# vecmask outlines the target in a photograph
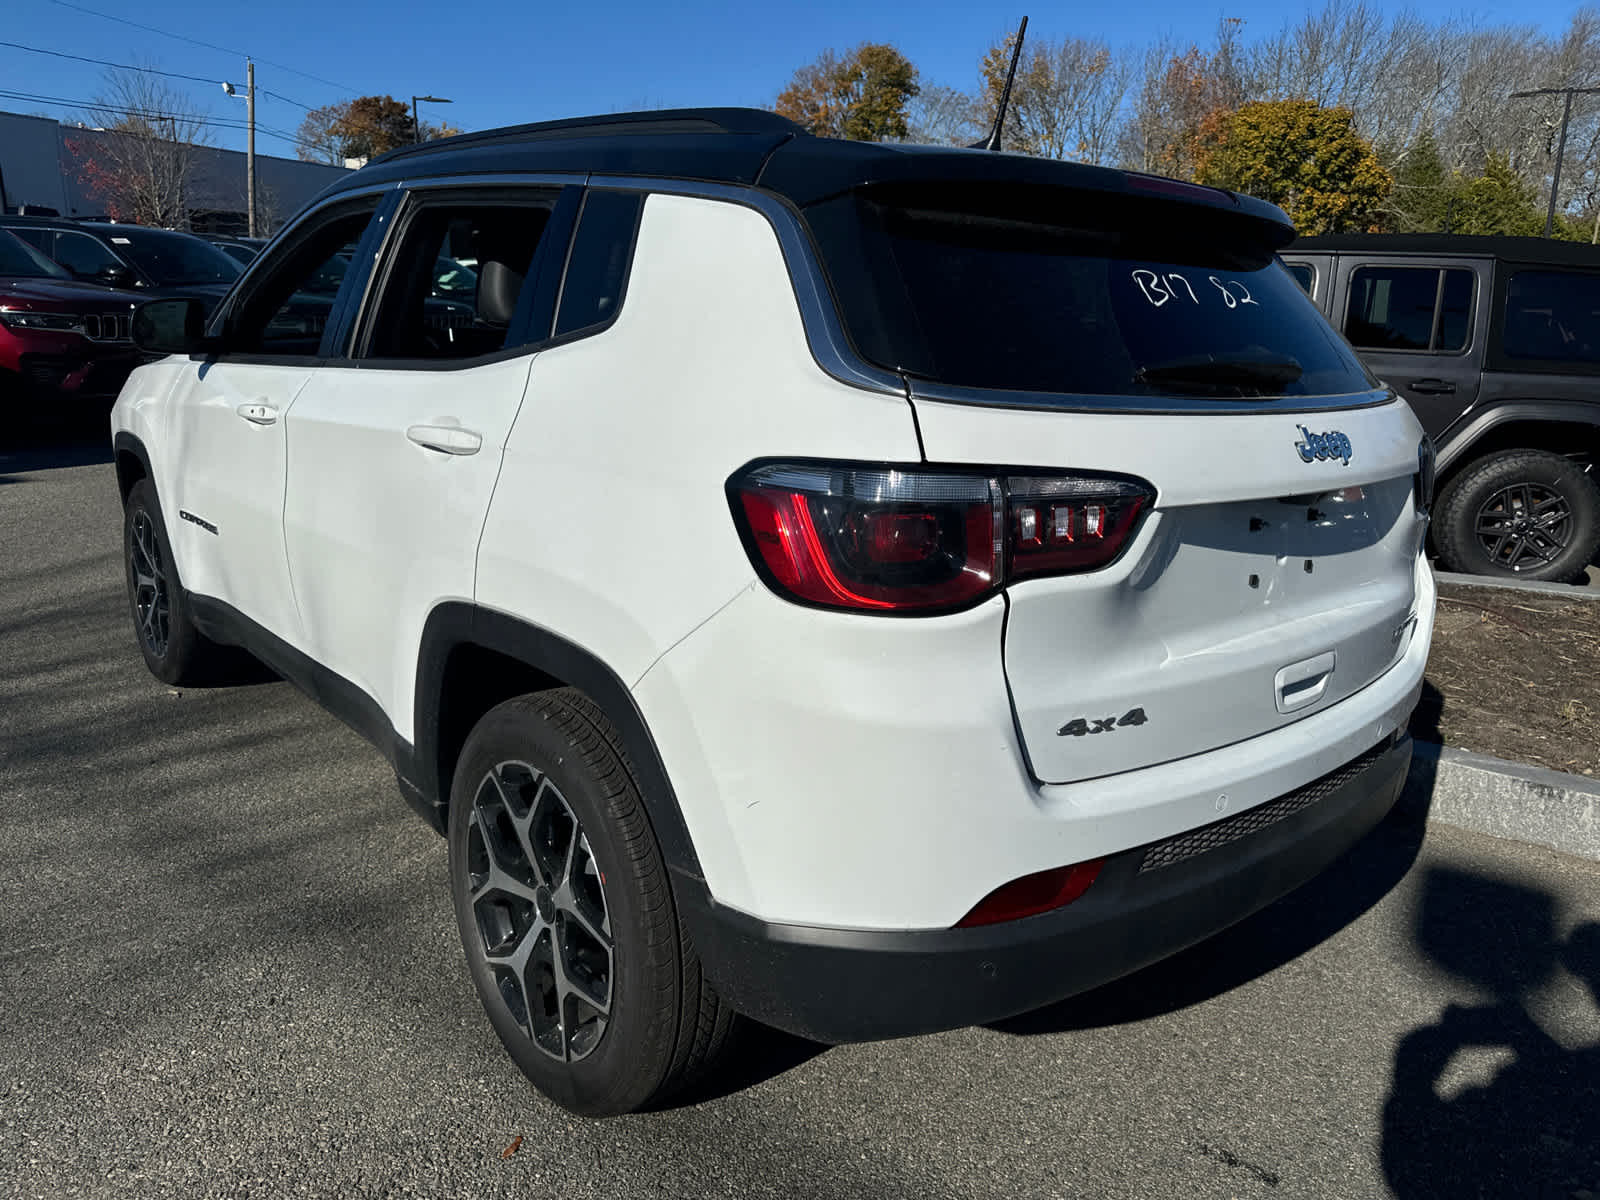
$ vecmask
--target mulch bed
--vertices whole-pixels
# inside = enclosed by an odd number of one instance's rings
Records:
[[[1558,595],[1442,584],[1423,697],[1411,721],[1412,734],[1430,741],[1565,772],[1593,776],[1600,772],[1600,600],[1570,600]]]

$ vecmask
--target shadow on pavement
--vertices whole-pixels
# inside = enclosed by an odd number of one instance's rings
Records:
[[[1478,1006],[1449,1005],[1437,1023],[1413,1031],[1400,1042],[1382,1124],[1382,1166],[1396,1197],[1475,1196],[1568,1197],[1593,1195],[1600,1187],[1600,1045],[1567,1051],[1530,1016],[1525,1001],[1564,968],[1587,988],[1588,998],[1600,1006],[1600,923],[1581,924],[1564,942],[1557,938],[1555,900],[1541,891],[1453,869],[1433,869],[1426,875],[1416,919],[1415,942],[1427,959],[1457,980],[1471,984],[1491,998]],[[1474,1059],[1504,1064],[1486,1083],[1463,1081],[1459,1067]]]

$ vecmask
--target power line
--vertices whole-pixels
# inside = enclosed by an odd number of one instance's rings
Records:
[[[116,114],[152,121],[173,121],[189,124],[222,128],[237,131],[248,130],[246,120],[235,118],[218,118],[182,115],[178,117],[171,113],[44,95],[0,90],[0,98],[50,104]],[[293,135],[258,124],[257,131],[309,149],[321,149],[316,144],[305,141]]]
[[[313,81],[351,93],[356,90],[345,85],[252,55],[242,51],[191,38],[93,9],[64,0],[49,0],[59,6],[112,21],[211,50],[240,57],[254,57],[256,61]]]
[[[141,67],[122,64],[6,41],[0,41],[0,47],[5,47],[117,69],[137,71],[194,82],[213,84],[217,83],[217,79],[176,73],[149,67]]]
[[[7,41],[0,41],[0,47],[4,47],[116,69],[137,72],[204,84],[214,85],[220,82],[216,77],[203,77],[168,71],[152,67],[118,63]],[[294,99],[260,88],[261,95],[266,95],[309,111],[312,107]]]

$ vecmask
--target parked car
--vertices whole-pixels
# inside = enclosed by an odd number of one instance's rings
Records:
[[[26,240],[68,270],[74,278],[137,291],[146,297],[197,297],[212,309],[242,271],[238,263],[201,238],[190,234],[133,225],[7,216],[0,218],[0,226]]]
[[[465,135],[392,152],[327,191],[295,219],[209,321],[192,300],[144,304],[135,323],[141,346],[172,356],[134,372],[113,413],[130,608],[140,653],[168,684],[218,677],[228,645],[246,647],[373,739],[394,764],[402,794],[449,839],[449,877],[468,969],[493,1027],[523,1072],[556,1101],[584,1114],[628,1111],[668,1095],[719,1059],[736,1013],[826,1042],[892,1037],[996,1020],[1103,983],[1234,923],[1326,867],[1383,817],[1403,784],[1433,619],[1433,580],[1421,552],[1432,481],[1428,444],[1412,411],[1376,382],[1277,262],[1293,230],[1275,206],[1210,188],[1046,159],[815,138],[771,112],[716,109],[624,114]],[[277,314],[352,242],[328,319],[317,337],[278,336]],[[476,263],[470,320],[441,332],[429,319],[439,256]]]
[[[199,236],[235,260],[241,267],[250,264],[266,244],[266,239],[214,234],[204,234]]]
[[[1441,563],[1453,571],[1557,581],[1580,579],[1600,548],[1600,490],[1594,474],[1600,458],[1600,247],[1542,239],[1420,235],[1364,235],[1301,239],[1284,251],[1285,264],[1373,370],[1405,397],[1438,447],[1439,497],[1431,532]]]
[[[141,297],[74,281],[62,268],[7,231],[0,229],[0,408],[8,427],[46,421],[71,407],[97,401],[103,414],[140,358],[131,338],[132,315]]]

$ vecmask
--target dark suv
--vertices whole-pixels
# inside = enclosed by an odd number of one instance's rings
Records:
[[[131,317],[140,296],[74,281],[62,268],[4,229],[0,229],[0,411],[8,422],[15,418],[28,425],[58,409],[60,399],[100,400],[107,408],[134,366],[142,360],[131,339]]]
[[[0,218],[0,226],[22,238],[66,269],[75,279],[138,291],[142,298],[181,297],[200,299],[208,310],[217,304],[241,272],[242,266],[215,246],[191,234],[132,225],[6,215]]]
[[[1455,571],[1561,581],[1579,579],[1600,546],[1600,491],[1593,472],[1600,455],[1600,247],[1540,239],[1422,235],[1351,235],[1297,240],[1281,255],[1292,274],[1352,343],[1371,370],[1407,399],[1438,448],[1439,489],[1432,535],[1441,564]]]

